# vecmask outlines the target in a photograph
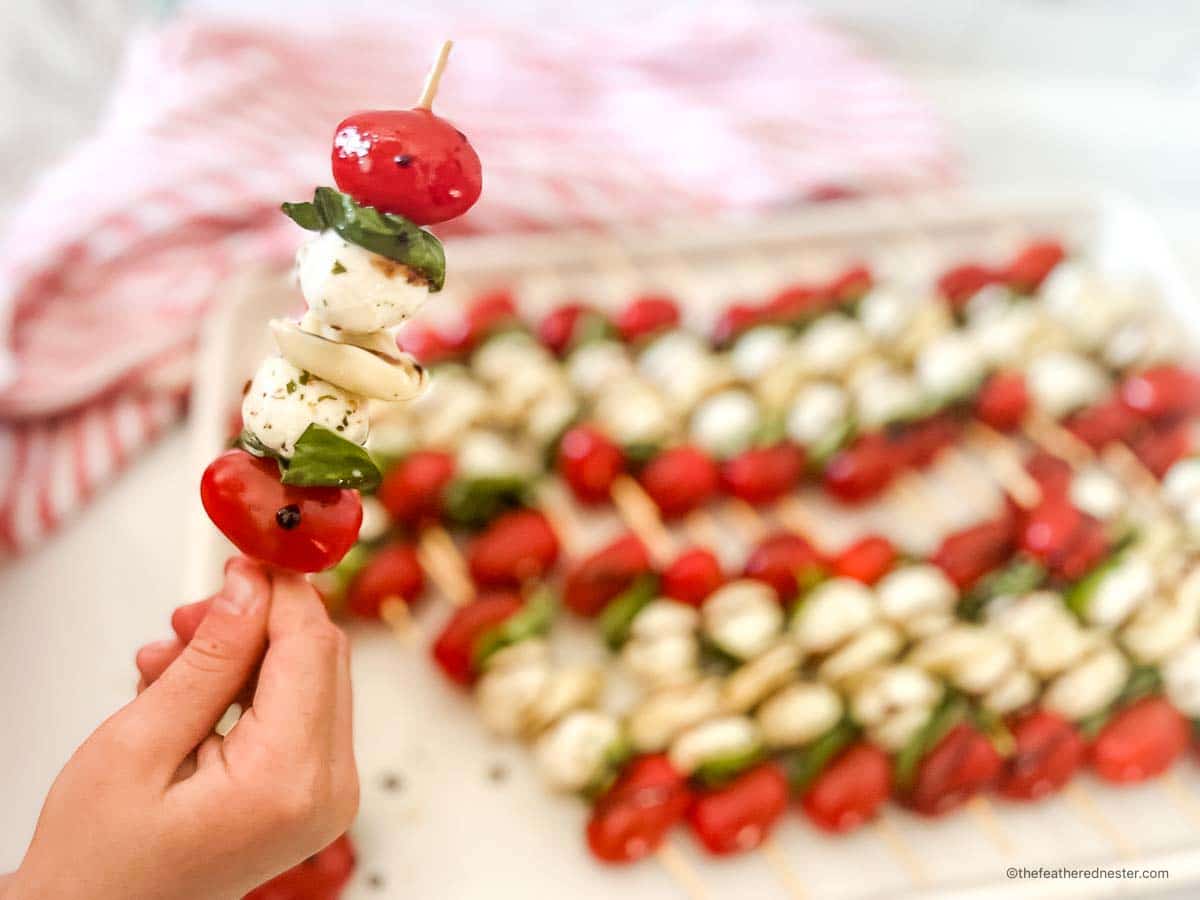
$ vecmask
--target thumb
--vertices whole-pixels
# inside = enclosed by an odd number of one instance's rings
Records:
[[[240,556],[228,561],[224,584],[192,638],[174,662],[129,707],[130,714],[143,720],[143,726],[155,733],[156,752],[170,772],[212,732],[215,725],[249,680],[262,658],[266,644],[270,591],[269,578],[260,566]]]

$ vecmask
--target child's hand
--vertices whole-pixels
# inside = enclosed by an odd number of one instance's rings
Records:
[[[103,723],[76,752],[52,786],[24,861],[5,888],[9,898],[236,898],[328,844],[348,827],[358,807],[358,783],[351,738],[351,706],[347,638],[329,620],[317,594],[301,576],[267,571],[244,558],[229,561],[223,590],[208,601],[179,609],[173,621],[181,639],[145,647],[137,657],[143,679],[138,697]],[[215,724],[232,701],[247,694],[257,673],[251,706],[224,740],[212,732]]]

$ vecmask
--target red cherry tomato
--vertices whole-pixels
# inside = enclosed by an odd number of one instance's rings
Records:
[[[1162,774],[1184,752],[1189,743],[1190,731],[1187,720],[1167,701],[1160,697],[1146,697],[1117,712],[1102,729],[1091,747],[1092,764],[1098,776],[1110,782],[1121,783],[1139,782]]]
[[[571,348],[578,335],[577,331],[582,321],[589,317],[601,317],[600,313],[588,305],[576,301],[562,305],[548,313],[540,322],[537,329],[539,339],[546,347],[559,356],[565,355]]]
[[[1086,743],[1078,731],[1072,724],[1055,713],[1044,710],[1037,710],[1019,717],[1009,725],[1015,742],[1015,751],[1007,760],[998,787],[1000,793],[1015,800],[1035,800],[1061,789],[1071,778],[1082,763],[1086,755]]]
[[[720,478],[719,470],[713,460],[697,448],[690,446],[681,446],[664,451],[655,457],[645,466],[640,474],[640,482],[647,493],[654,501],[663,517],[669,519],[683,515],[701,506],[716,493]]]
[[[1003,761],[988,738],[965,722],[952,728],[919,763],[912,788],[906,800],[913,810],[923,815],[938,816],[959,807],[976,794],[992,785],[998,777],[1003,766]]]
[[[333,175],[338,188],[363,204],[383,211],[398,214],[420,225],[439,223],[462,215],[478,200],[483,185],[480,160],[465,136],[451,124],[426,109],[382,110],[357,113],[343,120],[336,128],[331,156]]]
[[[832,561],[831,568],[835,575],[854,579],[868,585],[873,585],[883,577],[893,566],[897,557],[896,548],[885,537],[870,534],[842,550]]]
[[[787,808],[789,795],[788,781],[778,765],[766,762],[742,774],[725,786],[701,793],[694,801],[688,813],[688,819],[693,832],[708,852],[719,857],[749,851],[760,845]]]
[[[410,354],[422,365],[429,366],[453,358],[455,354],[455,350],[438,331],[423,322],[411,320],[400,330],[396,343],[400,349]]]
[[[751,552],[745,564],[744,576],[772,585],[781,603],[788,603],[795,599],[800,589],[800,582],[823,570],[824,562],[817,550],[801,536],[790,533],[778,533],[769,536],[760,542]]]
[[[624,456],[619,446],[606,435],[594,427],[582,425],[570,429],[563,436],[559,444],[558,465],[559,471],[577,499],[584,503],[598,503],[608,499],[613,483],[625,468]]]
[[[342,835],[324,849],[247,894],[242,900],[336,900],[340,897],[354,870],[356,861],[354,848],[347,835]]]
[[[1055,577],[1069,582],[1080,579],[1109,555],[1110,545],[1103,523],[1087,514],[1083,514],[1079,525],[1066,547],[1047,562],[1048,569]]]
[[[764,308],[764,315],[772,321],[782,324],[798,324],[832,306],[828,295],[808,285],[796,284],[784,288],[768,301]]]
[[[1024,378],[1019,372],[996,373],[983,386],[975,401],[975,411],[978,418],[986,424],[998,430],[1007,432],[1019,427],[1029,408],[1029,398]]]
[[[361,505],[357,491],[332,487],[301,487],[281,484],[277,463],[270,459],[261,459],[239,449],[226,451],[208,466],[201,479],[201,498],[206,513],[222,533],[240,550],[248,556],[282,568],[303,572],[321,571],[337,563],[356,541],[362,518]]]
[[[523,605],[520,597],[513,593],[498,592],[481,596],[466,606],[459,607],[441,631],[431,650],[435,662],[450,679],[460,684],[470,685],[477,675],[474,664],[474,656],[477,644],[483,635],[520,611]]]
[[[1073,477],[1072,467],[1065,461],[1048,453],[1041,451],[1032,456],[1026,464],[1026,470],[1037,484],[1044,499],[1049,500],[1057,499],[1065,500],[1068,495]]]
[[[939,292],[955,309],[963,307],[982,288],[996,283],[1002,279],[1003,274],[991,268],[979,264],[969,263],[953,268],[946,272],[938,279],[937,286]]]
[[[347,594],[347,604],[350,611],[359,617],[378,618],[383,601],[394,599],[411,602],[419,598],[424,588],[424,576],[414,548],[406,542],[396,541],[374,553],[350,583]]]
[[[691,801],[690,792],[686,781],[665,756],[656,754],[638,757],[630,761],[611,788],[597,801],[587,826],[586,836],[589,847],[596,858],[607,863],[627,863],[641,859],[659,847],[670,829],[682,819]]]
[[[838,305],[856,301],[870,291],[874,283],[873,276],[869,268],[863,265],[859,264],[848,268],[836,276],[822,291]]]
[[[635,299],[619,313],[614,323],[623,340],[631,342],[677,326],[681,318],[678,306],[671,298],[658,295],[646,295]]]
[[[470,572],[476,583],[483,587],[518,587],[526,580],[544,575],[554,564],[559,554],[559,543],[545,516],[536,510],[521,509],[507,513],[496,519],[472,541],[467,554]]]
[[[712,336],[712,343],[718,346],[724,346],[730,343],[745,331],[764,321],[767,317],[765,310],[760,306],[744,303],[735,303],[725,309],[718,318],[714,326]]]
[[[520,324],[515,302],[510,292],[504,289],[500,289],[479,295],[469,305],[460,321],[443,335],[443,340],[456,353],[463,353],[476,346],[492,332],[502,327]]]
[[[565,605],[578,614],[585,616],[595,616],[614,598],[628,588],[636,577],[652,570],[649,556],[643,544],[634,535],[625,535],[579,561],[567,573],[564,584],[563,599]]]
[[[1064,423],[1064,427],[1077,438],[1097,450],[1112,442],[1127,440],[1137,433],[1142,424],[1137,416],[1117,399],[1111,399],[1100,404],[1074,413]]]
[[[1161,479],[1174,464],[1192,452],[1192,429],[1190,421],[1183,420],[1161,425],[1139,435],[1131,441],[1131,449],[1145,467],[1157,477]]]
[[[895,459],[890,453],[886,439],[880,434],[868,434],[860,437],[850,446],[839,452],[828,462],[823,474],[823,483],[826,490],[839,500],[848,503],[863,502],[878,495],[889,484],[896,473]]]
[[[696,547],[684,551],[662,572],[659,590],[662,595],[692,606],[699,608],[707,597],[724,584],[725,578],[717,557],[708,548]]]
[[[942,450],[956,441],[961,430],[960,424],[949,415],[939,414],[911,424],[886,436],[886,443],[893,470],[904,468],[922,468],[930,464]]]
[[[854,830],[874,817],[891,792],[892,768],[891,760],[884,751],[868,743],[857,743],[839,754],[812,783],[802,801],[803,809],[812,822],[825,831],[843,833]]]
[[[429,450],[420,450],[412,453],[387,471],[376,495],[395,521],[410,526],[416,526],[425,521],[438,518],[442,511],[444,491],[454,477],[455,459],[451,454]]]
[[[1119,396],[1124,406],[1137,415],[1155,421],[1200,413],[1200,374],[1175,366],[1160,366],[1130,376],[1120,385]]]
[[[1004,274],[1004,282],[1014,290],[1023,293],[1031,293],[1037,290],[1048,275],[1065,257],[1065,251],[1061,243],[1053,240],[1044,240],[1034,242],[1025,247],[1009,264]]]
[[[1083,514],[1066,499],[1057,499],[1045,499],[1029,512],[1021,529],[1019,540],[1021,549],[1039,561],[1048,563],[1068,549],[1083,521]]]
[[[805,460],[803,451],[794,445],[780,444],[772,447],[750,449],[726,461],[721,468],[721,484],[726,492],[753,505],[770,503],[786,495],[800,480],[804,471]]]
[[[1015,523],[1011,516],[1003,515],[962,530],[946,537],[931,559],[961,591],[967,590],[986,574],[1007,561],[1013,552],[1016,535]]]

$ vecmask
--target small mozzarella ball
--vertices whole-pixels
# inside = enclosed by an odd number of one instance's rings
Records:
[[[572,711],[594,705],[600,696],[604,686],[603,673],[593,665],[576,665],[553,671],[543,691],[528,710],[526,726],[530,733],[537,734]]]
[[[579,403],[570,388],[561,379],[549,386],[532,407],[527,409],[524,424],[524,431],[528,438],[541,447],[546,447],[559,438],[575,419],[579,412]]]
[[[1164,681],[1165,692],[1171,703],[1186,716],[1193,718],[1200,717],[1200,640],[1193,640],[1165,661],[1161,669]]]
[[[695,679],[698,668],[700,649],[698,639],[691,633],[667,635],[655,638],[635,638],[626,642],[622,648],[621,655],[622,662],[639,681],[652,688],[684,683]]]
[[[635,748],[641,752],[656,752],[665,749],[680,732],[721,713],[721,690],[719,678],[708,678],[703,680],[656,691],[631,712],[627,722],[629,736]]]
[[[462,367],[454,366],[439,369],[430,382],[429,389],[409,405],[418,422],[421,440],[425,446],[447,448],[455,446],[467,431],[483,421],[487,413],[489,401],[487,393]]]
[[[266,447],[286,458],[292,458],[296,443],[310,425],[318,425],[356,444],[365,445],[369,430],[366,400],[301,370],[281,357],[273,355],[262,362],[243,398],[242,417],[245,428]]]
[[[853,636],[822,662],[817,672],[818,677],[825,682],[837,685],[895,658],[904,644],[904,638],[894,627],[885,623],[878,623]]]
[[[476,684],[475,696],[484,725],[495,734],[504,737],[517,737],[525,730],[529,712],[548,685],[551,674],[549,661],[520,664],[490,665]]]
[[[946,676],[961,689],[974,694],[984,693],[996,685],[1005,674],[1015,666],[1017,659],[1016,649],[1003,635],[980,626],[961,624],[923,640],[910,654],[908,661],[927,670]]]
[[[807,447],[818,444],[832,432],[843,427],[849,416],[850,402],[846,391],[836,384],[818,381],[801,387],[795,397],[787,416],[786,429],[789,437],[798,444]]]
[[[749,329],[736,340],[730,354],[730,360],[734,371],[741,380],[751,382],[756,380],[769,370],[785,356],[791,344],[792,334],[790,330],[781,326],[766,325]]]
[[[1110,336],[1104,348],[1103,360],[1110,368],[1125,369],[1135,366],[1145,367],[1178,361],[1185,355],[1186,343],[1181,332],[1162,320],[1153,318],[1134,321],[1124,324]]]
[[[1060,673],[1076,663],[1095,645],[1096,636],[1080,627],[1076,621],[1060,619],[1049,619],[1043,629],[1032,635],[1020,645],[1021,653],[1026,666],[1037,675],[1044,678]]]
[[[1056,267],[1041,287],[1042,304],[1048,313],[1069,329],[1077,345],[1089,350],[1099,349],[1117,329],[1137,309],[1138,299],[1128,292],[1118,289],[1108,280],[1080,266],[1067,264]]]
[[[735,755],[752,753],[761,746],[762,740],[757,724],[751,719],[744,716],[726,716],[707,721],[691,727],[676,737],[669,748],[668,757],[678,772],[688,776],[706,763]]]
[[[503,382],[522,370],[531,369],[541,370],[555,367],[554,358],[539,342],[524,331],[505,331],[488,338],[473,354],[470,365],[476,376],[486,381],[497,383]]]
[[[1029,672],[1023,669],[1016,669],[1011,671],[982,697],[981,702],[983,708],[997,715],[1007,715],[1027,706],[1037,699],[1040,686],[1036,678]]]
[[[931,709],[941,698],[943,689],[937,680],[921,669],[907,664],[896,664],[872,673],[852,692],[850,704],[851,714],[856,721],[867,727],[875,726],[897,712],[912,708]]]
[[[428,281],[407,266],[367,250],[345,240],[333,230],[325,230],[299,248],[297,255],[297,273],[301,292],[310,311],[325,324],[335,329],[360,333],[375,332],[398,325],[417,311],[429,296]]]
[[[839,313],[831,313],[818,318],[798,338],[795,345],[796,356],[813,377],[836,377],[851,369],[856,362],[870,350],[871,342],[863,327],[854,319]]]
[[[929,721],[933,713],[933,705],[928,706],[915,706],[897,710],[875,725],[868,728],[867,733],[872,742],[889,753],[898,753],[913,740],[918,733]]]
[[[764,740],[771,747],[784,748],[802,746],[825,734],[839,722],[843,713],[843,703],[836,691],[824,684],[803,682],[789,686],[765,701],[755,715]]]
[[[1123,510],[1126,500],[1125,493],[1120,483],[1103,469],[1097,466],[1088,466],[1072,477],[1069,492],[1069,498],[1072,504],[1082,511],[1102,520],[1112,520]]]
[[[957,687],[971,694],[983,694],[996,687],[1017,664],[1017,651],[1010,642],[993,637],[993,639],[982,642],[978,653],[960,662],[954,669],[953,680]]]
[[[699,613],[691,606],[664,598],[660,598],[650,602],[638,612],[631,624],[630,636],[634,638],[653,639],[670,635],[693,634],[699,626]]]
[[[1019,641],[1025,641],[1055,621],[1076,624],[1074,617],[1064,608],[1058,595],[1050,591],[1036,591],[1023,597],[1011,599],[1007,602],[991,604],[987,610],[988,623],[998,628],[1004,633]]]
[[[945,630],[955,624],[957,620],[953,612],[927,612],[915,615],[899,624],[905,634],[912,639],[919,640]]]
[[[802,654],[794,644],[785,641],[742,665],[727,677],[723,691],[723,704],[726,711],[740,713],[747,712],[776,690],[792,680],[802,661]]]
[[[367,407],[368,418],[371,424],[367,447],[372,453],[385,457],[398,458],[406,455],[416,449],[419,443],[417,431],[418,423],[412,412],[412,404],[407,402],[397,402],[377,400],[368,400]]]
[[[957,589],[940,568],[930,564],[903,565],[884,576],[874,587],[880,611],[886,619],[907,629],[907,625],[913,618],[929,613],[939,613],[951,611],[957,603],[958,595]]]
[[[620,445],[656,444],[665,440],[674,432],[675,420],[663,398],[654,387],[639,378],[631,376],[609,383],[597,399],[593,415],[600,428]]]
[[[877,613],[874,596],[870,589],[859,582],[848,578],[833,578],[819,584],[802,600],[791,623],[791,630],[803,650],[810,653],[823,653],[833,649],[876,619]]]
[[[1147,560],[1137,556],[1129,556],[1102,575],[1088,600],[1084,610],[1084,616],[1089,623],[1107,627],[1119,625],[1139,606],[1151,598],[1157,586],[1154,570]]]
[[[489,671],[513,670],[529,666],[549,666],[550,658],[550,650],[548,642],[543,638],[531,638],[502,648],[487,658],[484,668]]]
[[[924,396],[916,381],[884,364],[873,367],[861,377],[855,377],[852,384],[856,424],[863,430],[878,430],[891,423],[910,419],[919,414],[924,402]]]
[[[1120,635],[1121,644],[1138,663],[1149,665],[1158,664],[1177,650],[1185,643],[1195,637],[1198,623],[1196,609],[1180,604],[1161,601],[1143,606],[1123,628]]]
[[[1175,509],[1183,509],[1200,499],[1200,457],[1188,457],[1174,464],[1167,472],[1162,481],[1162,497]]]
[[[951,331],[940,336],[925,346],[916,359],[916,377],[921,388],[927,395],[940,401],[949,401],[959,399],[975,390],[986,373],[985,361],[978,347],[968,334],[958,331]]]
[[[579,710],[571,713],[549,728],[534,746],[535,760],[545,781],[551,789],[566,792],[581,791],[597,780],[603,773],[610,750],[621,739],[620,727],[615,719],[606,713],[590,710]]]
[[[1094,363],[1078,354],[1062,351],[1053,351],[1036,356],[1030,363],[1025,377],[1034,405],[1052,418],[1058,419],[1083,407],[1097,403],[1109,393],[1109,381],[1104,371]]]
[[[713,353],[704,340],[694,332],[672,331],[657,338],[643,351],[638,360],[638,369],[642,376],[658,388],[677,410],[689,411],[704,395],[733,380],[733,372],[727,360]]]
[[[899,337],[913,318],[920,301],[914,297],[886,287],[879,287],[870,291],[858,304],[857,317],[868,335],[882,345]]]
[[[761,414],[756,400],[744,390],[730,389],[715,394],[700,403],[692,415],[690,429],[692,441],[712,456],[722,459],[734,456],[751,446],[762,423]]]
[[[1124,655],[1112,647],[1103,647],[1092,654],[1049,684],[1043,696],[1043,705],[1073,721],[1077,721],[1104,709],[1119,695],[1127,680],[1129,673],[1129,665]]]
[[[574,388],[587,397],[593,397],[607,385],[633,373],[633,363],[624,344],[609,339],[584,343],[570,354],[566,364],[570,381]]]
[[[504,436],[497,432],[484,429],[476,429],[465,434],[461,439],[457,450],[456,463],[456,475],[466,478],[517,477],[531,477],[536,469],[536,462]]]
[[[749,659],[761,653],[772,644],[782,629],[783,614],[772,588],[762,582],[745,579],[732,582],[720,588],[705,601],[702,610],[702,620],[705,633],[716,646],[738,659]]]
[[[884,348],[893,357],[905,360],[914,359],[925,347],[953,329],[955,325],[954,319],[945,304],[938,300],[931,299],[919,303],[915,313],[906,329]]]
[[[390,515],[380,501],[373,496],[363,495],[360,499],[362,510],[362,523],[359,530],[359,540],[368,542],[378,540],[386,534],[391,525]]]

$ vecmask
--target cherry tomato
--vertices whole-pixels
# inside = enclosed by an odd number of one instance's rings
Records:
[[[963,723],[950,730],[919,763],[912,788],[906,799],[913,810],[923,815],[938,816],[961,806],[976,794],[992,785],[999,776],[1004,763],[989,739],[970,725]]]
[[[408,526],[416,526],[426,521],[438,518],[442,513],[444,491],[454,477],[455,459],[451,454],[429,450],[417,450],[386,471],[377,496],[394,520]]]
[[[753,505],[761,505],[775,501],[787,494],[800,480],[804,471],[805,460],[803,451],[794,445],[780,444],[771,447],[750,449],[726,461],[721,468],[721,484],[726,492]]]
[[[1047,561],[1048,568],[1052,575],[1062,580],[1070,582],[1080,579],[1109,555],[1110,545],[1103,523],[1087,514],[1083,514],[1079,525],[1065,548]]]
[[[897,557],[896,548],[886,538],[876,535],[871,535],[861,539],[842,550],[831,562],[831,568],[834,575],[853,579],[872,586],[883,577],[893,566]]]
[[[624,863],[636,861],[657,849],[671,828],[683,818],[691,801],[690,793],[686,780],[672,765],[665,755],[656,754],[638,757],[630,761],[609,790],[597,801],[587,826],[586,836],[589,847],[596,858],[607,863]]]
[[[798,324],[818,314],[832,305],[827,294],[808,285],[796,284],[784,288],[768,301],[764,308],[764,313],[771,321],[783,324]]]
[[[840,833],[852,831],[874,817],[891,792],[892,768],[891,760],[884,751],[868,743],[857,743],[840,753],[813,781],[802,801],[803,809],[811,821],[825,831]]]
[[[440,633],[431,650],[435,662],[450,679],[460,684],[470,685],[477,675],[474,664],[476,646],[483,635],[520,611],[523,605],[519,596],[509,592],[496,592],[480,596],[469,604],[458,608]]]
[[[538,337],[543,344],[558,356],[563,356],[570,350],[578,338],[581,325],[588,320],[603,322],[604,318],[597,310],[583,303],[573,302],[562,305],[548,313],[538,325]]]
[[[949,415],[939,414],[911,424],[897,431],[888,433],[885,439],[893,470],[904,468],[922,468],[930,464],[942,450],[956,441],[961,429],[959,423]]]
[[[563,592],[564,604],[578,614],[585,616],[595,616],[615,597],[627,589],[637,576],[651,571],[649,556],[643,544],[634,535],[625,535],[579,561],[566,574]]]
[[[515,302],[510,291],[500,289],[479,295],[469,305],[460,321],[443,335],[443,339],[455,353],[465,352],[476,346],[492,332],[500,328],[520,323]]]
[[[480,160],[464,135],[448,122],[424,108],[405,110],[380,110],[357,113],[341,121],[335,132],[331,157],[333,175],[338,188],[365,205],[402,216],[419,225],[442,222],[462,215],[478,200],[483,185]]]
[[[577,499],[584,503],[598,503],[608,499],[613,483],[625,468],[624,456],[619,446],[606,435],[594,427],[582,425],[570,429],[563,436],[559,444],[558,465],[559,471]]]
[[[801,582],[824,570],[824,562],[817,550],[804,538],[795,534],[782,532],[768,536],[753,549],[747,559],[744,570],[744,576],[772,585],[781,603],[789,603],[797,597]]]
[[[1200,413],[1200,375],[1181,367],[1164,365],[1129,376],[1120,386],[1119,397],[1124,406],[1137,415],[1155,421]]]
[[[1111,399],[1100,404],[1074,413],[1064,423],[1064,427],[1077,438],[1097,450],[1112,442],[1127,440],[1137,433],[1141,426],[1138,416],[1116,399]]]
[[[773,763],[764,763],[740,775],[727,785],[698,794],[687,814],[693,832],[708,852],[720,856],[744,852],[758,847],[787,808],[789,796],[788,781],[779,766]]]
[[[1190,421],[1182,420],[1171,423],[1161,424],[1131,440],[1131,449],[1145,467],[1151,471],[1160,480],[1174,464],[1192,452],[1192,430]]]
[[[673,328],[679,324],[681,317],[680,311],[675,301],[668,297],[657,295],[646,295],[635,299],[619,313],[614,323],[623,340],[631,342],[647,337],[658,332]]]
[[[655,457],[645,466],[640,474],[640,481],[647,494],[653,499],[663,517],[669,519],[683,515],[701,506],[717,492],[720,478],[719,470],[711,458],[697,448],[690,446],[681,446],[666,450]]]
[[[745,331],[764,321],[767,317],[765,310],[760,306],[744,303],[735,303],[725,309],[718,318],[714,326],[712,336],[712,343],[718,346],[724,346],[730,343]]]
[[[355,576],[348,587],[347,604],[350,611],[359,617],[378,618],[383,601],[394,599],[411,602],[419,598],[424,588],[424,576],[415,551],[411,544],[403,541],[396,541],[373,553],[367,563]]]
[[[963,307],[981,289],[1002,280],[1003,274],[991,268],[979,264],[969,263],[951,269],[943,274],[937,281],[937,287],[940,294],[956,309]]]
[[[470,573],[478,585],[485,587],[518,587],[526,580],[544,575],[554,564],[559,554],[559,542],[544,515],[536,510],[520,509],[505,514],[496,519],[472,541],[467,554]]]
[[[1065,251],[1061,243],[1053,240],[1040,240],[1027,245],[1009,264],[1005,271],[1003,280],[1012,289],[1022,293],[1031,293],[1037,290],[1048,275],[1065,257]]]
[[[1030,511],[1020,531],[1019,542],[1021,549],[1040,562],[1049,562],[1068,549],[1083,521],[1083,514],[1066,498],[1046,498]]]
[[[1004,795],[1015,800],[1035,800],[1061,789],[1071,779],[1086,757],[1086,743],[1076,728],[1069,722],[1057,714],[1046,710],[1037,710],[1021,716],[1009,724],[1015,743],[1015,751],[1007,760],[997,788]]]
[[[659,591],[662,595],[698,608],[708,596],[724,584],[725,578],[719,561],[711,551],[701,546],[684,550],[662,573]]]
[[[237,548],[248,556],[282,568],[303,572],[321,571],[337,563],[355,542],[362,519],[361,503],[357,491],[332,487],[301,487],[282,484],[276,461],[256,457],[246,451],[236,449],[225,452],[208,466],[201,479],[201,498],[205,511],[217,527]]]
[[[1092,764],[1098,776],[1110,782],[1121,783],[1139,782],[1162,774],[1184,752],[1189,743],[1190,731],[1187,720],[1164,698],[1154,696],[1141,699],[1119,711],[1106,723],[1091,747]]]
[[[873,276],[869,268],[861,264],[857,264],[846,269],[837,276],[822,291],[838,305],[856,301],[869,292],[874,283]]]
[[[834,455],[823,472],[823,483],[826,490],[839,500],[848,503],[859,503],[874,497],[882,492],[896,474],[895,460],[891,455],[885,438],[877,433],[860,436],[853,444]]]
[[[1044,451],[1039,451],[1026,462],[1026,470],[1037,484],[1044,500],[1066,500],[1074,475],[1071,467],[1067,462]]]
[[[991,427],[1004,432],[1010,431],[1020,426],[1029,408],[1029,398],[1024,378],[1018,371],[993,375],[983,386],[975,402],[975,412],[979,419]]]
[[[356,861],[354,848],[347,835],[342,835],[327,847],[247,894],[242,900],[336,900],[340,897],[354,870]]]
[[[397,344],[400,349],[410,354],[422,365],[429,366],[453,358],[456,351],[437,330],[423,322],[411,320],[403,326],[398,335]]]
[[[986,574],[1001,565],[1011,556],[1016,538],[1016,528],[1012,516],[1002,515],[967,528],[945,537],[931,559],[961,591],[967,590]]]

